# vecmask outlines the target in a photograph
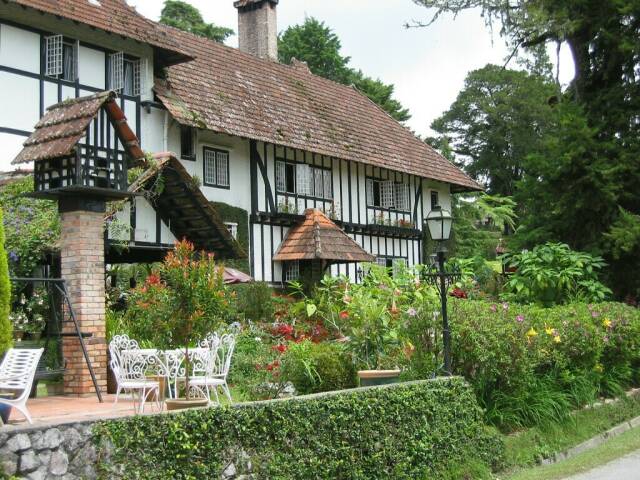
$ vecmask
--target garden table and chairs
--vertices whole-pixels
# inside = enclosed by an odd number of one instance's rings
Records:
[[[136,411],[143,414],[145,404],[152,400],[158,409],[162,409],[162,402],[166,391],[170,399],[179,398],[180,388],[186,384],[187,353],[185,349],[164,350],[149,348],[140,348],[138,342],[125,335],[116,335],[110,343],[111,365],[117,383],[116,404],[121,392],[131,393]],[[191,393],[210,400],[210,394],[214,393],[217,403],[219,403],[217,388],[220,387],[231,402],[231,397],[226,380],[236,339],[232,334],[219,336],[215,333],[210,335],[197,347],[188,349],[189,367],[189,385]]]

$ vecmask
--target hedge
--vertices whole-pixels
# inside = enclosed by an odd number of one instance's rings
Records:
[[[3,213],[0,208],[0,357],[12,346],[12,325],[9,318],[10,310],[11,286],[9,278],[8,260],[4,245],[5,239],[3,220]]]
[[[472,460],[499,468],[503,455],[503,445],[499,436],[483,424],[483,414],[470,387],[460,377],[454,377],[371,388],[349,390],[283,400],[268,401],[150,416],[139,416],[100,422],[93,430],[101,454],[99,467],[106,478],[151,479],[186,479],[219,478],[232,462],[238,475],[249,474],[254,478],[286,479],[348,478],[352,479],[391,478],[396,479],[441,478],[450,470]]]

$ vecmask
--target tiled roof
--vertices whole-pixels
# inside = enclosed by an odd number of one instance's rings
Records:
[[[158,24],[140,14],[124,0],[99,0],[99,2],[89,2],[89,0],[4,0],[12,3],[34,9],[95,27],[110,33],[121,35],[164,50],[169,55],[168,64],[186,60],[191,58],[172,35]]]
[[[170,228],[175,237],[179,239],[186,238],[193,242],[196,248],[214,253],[221,258],[245,258],[246,254],[240,245],[233,237],[215,209],[206,198],[191,176],[179,160],[172,154],[168,152],[154,154],[155,164],[148,168],[129,188],[130,192],[137,193],[155,182],[160,174],[162,178],[162,191],[157,195],[151,197],[150,201],[162,219]]]
[[[478,184],[353,87],[345,86],[311,74],[304,65],[289,66],[262,59],[229,47],[168,27],[164,27],[186,49],[195,56],[196,60],[169,67],[167,81],[156,81],[156,94],[178,122],[196,127],[305,150],[338,158],[379,166],[452,184],[455,190],[481,190]]]
[[[78,142],[83,138],[90,123],[96,116],[100,109],[104,107],[117,132],[119,139],[133,160],[141,160],[144,156],[136,136],[127,124],[125,116],[115,100],[116,96],[113,91],[105,91],[88,96],[67,100],[49,107],[47,112],[38,122],[33,133],[24,143],[24,148],[11,163],[19,164],[65,156],[72,154]]]
[[[272,259],[276,261],[309,260],[323,260],[340,263],[353,262],[371,262],[376,259],[367,252],[343,231],[320,210],[310,208],[305,211],[305,218],[303,222],[291,228]]]

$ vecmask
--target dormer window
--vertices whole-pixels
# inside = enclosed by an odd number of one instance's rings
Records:
[[[138,96],[142,94],[145,89],[144,82],[146,71],[146,59],[137,59],[125,56],[123,52],[117,52],[109,56],[110,79],[109,88],[127,96]]]
[[[77,74],[78,42],[66,41],[62,35],[52,35],[45,38],[45,75],[51,77],[57,78],[72,82],[76,80]]]

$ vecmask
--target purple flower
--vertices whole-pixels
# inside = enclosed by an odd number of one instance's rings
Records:
[[[518,323],[520,323],[524,322],[524,316],[522,315],[517,315],[516,319]]]
[[[416,312],[415,308],[412,307],[407,310],[407,314],[412,317],[415,317],[417,314],[417,310]]]
[[[9,259],[10,261],[15,263],[18,262],[19,258],[19,257],[14,251],[10,251],[12,252],[9,252]]]

